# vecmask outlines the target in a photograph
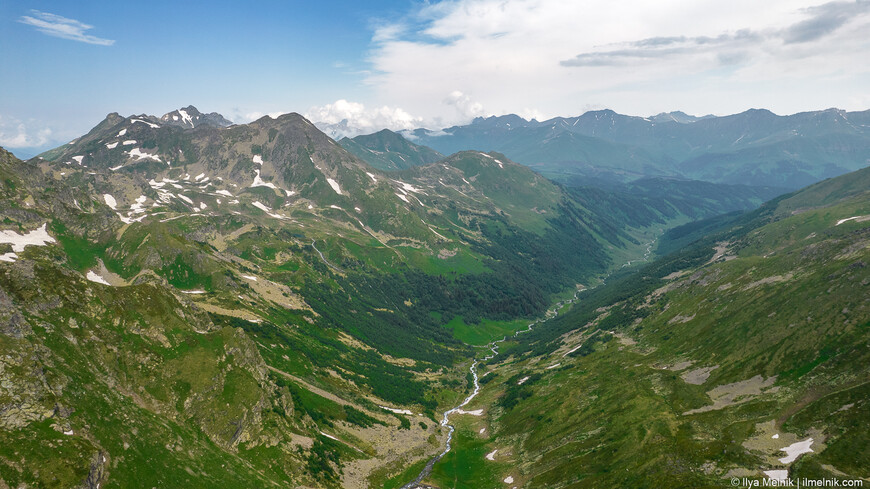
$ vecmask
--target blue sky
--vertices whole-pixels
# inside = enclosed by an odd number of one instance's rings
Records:
[[[836,107],[852,110],[870,109],[870,75],[865,58],[870,49],[870,3],[866,0],[825,2],[815,0],[647,1],[563,0],[313,1],[202,2],[194,1],[109,2],[21,1],[0,3],[0,60],[4,69],[0,101],[0,145],[11,149],[55,146],[86,132],[110,112],[161,114],[191,103],[203,111],[217,111],[240,123],[267,113],[298,111],[315,121],[333,123],[345,118],[362,131],[382,128],[435,127],[466,122],[475,116],[517,113],[527,118],[577,115],[590,109],[607,107],[636,116],[674,110],[698,114],[727,114],[761,106],[782,114]]]

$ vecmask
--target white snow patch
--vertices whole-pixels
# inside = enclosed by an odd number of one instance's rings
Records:
[[[119,131],[118,136],[123,136],[127,133],[127,129],[126,128]]]
[[[192,205],[195,203],[188,197],[179,193],[178,195],[177,193],[178,198],[182,199],[183,200],[189,204]]]
[[[123,215],[119,213],[117,213],[121,221],[127,224],[131,224],[135,222],[139,222],[143,220],[148,215],[143,215],[137,218],[132,218],[126,217]]]
[[[319,433],[324,436],[331,439],[338,441],[340,441],[339,439],[333,436],[328,434],[321,431]]]
[[[774,439],[778,439],[779,438],[779,434],[775,434],[770,438]]]
[[[251,188],[256,187],[268,187],[274,189],[278,189],[275,185],[269,182],[266,182],[260,178],[260,171],[259,169],[254,171],[256,174],[253,182],[250,186]]]
[[[342,195],[342,192],[337,182],[331,178],[327,178],[327,181],[332,188],[337,194]]]
[[[547,370],[555,368],[561,365],[559,364],[561,363],[556,363],[556,364],[546,367]]]
[[[263,164],[263,160],[261,156],[259,155],[253,155],[252,161],[255,163],[262,165]]]
[[[569,351],[562,355],[564,357],[576,351],[582,347],[583,343],[581,343]]]
[[[483,429],[482,427],[479,431],[479,434],[483,434],[486,430],[485,426]]]
[[[119,144],[116,140],[116,142],[110,143],[106,143],[105,146],[109,149],[114,149]]]
[[[224,196],[232,198],[233,196],[229,191],[225,190],[221,189],[223,190],[218,190],[214,192],[217,194],[224,195]]]
[[[142,152],[140,148],[133,148],[127,153],[130,157],[134,157],[138,160],[147,159],[152,159],[156,161],[161,161],[159,155],[153,155],[148,153]],[[132,142],[135,143],[135,141]]]
[[[278,219],[285,219],[285,216],[280,215],[272,212],[272,209],[258,201],[253,201],[252,205],[263,211],[271,217]],[[233,201],[236,203],[239,201]]]
[[[310,210],[313,209],[313,205],[309,204],[307,208]]]
[[[531,377],[527,376],[519,380],[517,384],[520,385],[521,385],[525,382]]]
[[[106,281],[103,277],[93,271],[88,271],[86,278],[90,281],[97,283],[99,283],[105,285],[112,285]]]
[[[343,210],[342,208],[333,204],[334,205],[330,205],[330,208],[339,210]]]
[[[185,110],[181,109],[178,110],[178,111],[182,118],[182,121],[191,125],[192,126],[194,125],[191,117]]]
[[[104,200],[107,206],[108,205],[111,209],[115,210],[117,206],[117,202],[113,196],[109,194],[104,194]]]
[[[780,463],[788,464],[796,460],[801,454],[814,452],[810,447],[813,443],[813,438],[809,438],[806,440],[797,442],[779,450],[787,453],[786,457],[779,459]]]
[[[136,123],[134,122],[139,122],[147,125],[151,127],[152,128],[159,128],[160,126],[156,124],[152,123],[139,119],[131,119],[131,122]]]
[[[200,202],[199,209],[200,207],[200,211],[205,210],[207,206],[204,202]]]
[[[72,159],[76,161],[79,165],[82,165],[82,163],[84,156],[73,156]]]
[[[771,470],[762,472],[766,475],[771,479],[777,481],[778,484],[786,484],[788,480],[788,470]]]
[[[508,484],[510,484],[514,482],[514,480],[512,476],[508,476],[502,481]]]
[[[498,164],[500,168],[503,168],[503,163],[497,159],[487,154],[481,152],[480,155],[481,155],[490,159],[492,159]]]
[[[120,166],[112,167],[110,169],[111,171],[115,171],[124,167],[124,165],[118,165]]]
[[[481,416],[483,413],[483,409],[479,409],[470,411],[467,411],[462,409],[458,409],[454,411],[454,412],[458,414],[467,414],[475,416]]]
[[[255,201],[251,204],[255,207],[264,211],[265,212],[269,213],[271,212],[271,208],[270,208],[264,204],[258,201]]]
[[[374,183],[377,183],[377,181],[376,177],[372,173],[366,172],[367,175],[372,179]]]
[[[413,185],[401,181],[395,180],[393,180],[397,183],[401,185],[403,190],[415,193],[421,193],[421,189],[413,186]]]
[[[286,190],[285,188],[284,192],[285,191],[286,196],[291,196],[295,195],[296,192],[291,190]]]
[[[136,144],[137,141],[135,140],[126,140],[122,142],[122,145],[126,146]]]
[[[186,291],[182,290],[181,292],[185,294],[194,294],[192,295],[200,294],[204,294],[207,292],[203,290],[190,290]]]
[[[70,436],[74,434],[74,431],[72,430],[66,430],[62,433],[65,435]]]
[[[200,173],[195,177],[193,178],[197,181],[198,181],[205,177],[205,175],[204,173]]]
[[[450,240],[433,229],[432,226],[431,226],[427,224],[427,226],[430,230],[432,232],[437,236],[442,239],[449,241],[451,241]]]
[[[241,276],[246,279],[257,282],[257,277],[251,275],[247,275],[243,274]]]
[[[144,213],[145,209],[143,208],[144,204],[147,200],[147,196],[141,195],[136,200],[134,204],[132,204],[130,208],[132,212],[137,213]]]
[[[11,230],[7,231],[0,231],[0,243],[10,243],[12,246],[12,251],[16,253],[20,253],[24,251],[24,247],[29,245],[40,246],[44,246],[48,243],[54,243],[54,238],[48,235],[48,231],[45,230],[46,223],[40,227],[31,231],[23,236]],[[10,255],[8,252],[4,256]]]
[[[354,207],[354,210],[357,212],[361,212],[361,209],[358,207]]]
[[[0,256],[0,261],[7,262],[15,262],[18,257],[16,253],[12,252],[8,252],[1,255]]]
[[[399,197],[401,199],[407,203],[411,203],[410,202],[404,195],[398,193],[394,194]]]
[[[411,411],[406,409],[397,409],[379,405],[378,407],[379,407],[385,410],[398,414],[412,415],[415,414]]]
[[[851,220],[857,220],[868,216],[855,216],[847,218],[838,220],[836,224],[836,226],[838,226],[843,223],[847,222]]]
[[[495,460],[495,456],[498,450],[499,449],[496,449],[486,455],[486,459],[492,461],[494,461]]]

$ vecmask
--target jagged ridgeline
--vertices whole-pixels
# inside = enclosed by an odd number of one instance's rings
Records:
[[[434,131],[419,129],[408,133],[415,143],[426,145],[444,153],[465,149],[500,152],[517,162],[531,166],[549,177],[563,181],[594,179],[609,183],[630,181],[638,178],[667,176],[721,183],[762,185],[794,189],[865,167],[870,146],[870,111],[850,112],[834,109],[780,116],[764,109],[752,109],[735,115],[695,117],[676,112],[644,118],[619,114],[611,110],[591,111],[576,117],[558,117],[544,121],[526,120],[514,114],[475,119],[471,124]]]
[[[25,162],[0,151],[0,477],[5,485],[119,487],[244,487],[276,485],[379,487],[407,465],[441,450],[435,412],[447,407],[464,378],[457,366],[473,352],[447,324],[460,323],[477,335],[486,323],[540,315],[557,294],[596,277],[627,257],[641,255],[654,235],[669,226],[721,212],[717,204],[695,212],[670,197],[563,188],[496,153],[462,152],[425,165],[386,174],[355,157],[296,113],[234,126],[217,114],[203,114],[191,106],[159,117],[111,115],[79,139]]]
[[[523,487],[723,487],[734,477],[756,480],[760,484],[783,479],[855,480],[870,477],[867,445],[870,386],[870,301],[870,170],[866,168],[770,201],[756,211],[672,229],[659,242],[668,250],[674,241],[693,243],[636,271],[613,275],[605,284],[585,291],[571,310],[502,345],[499,355],[488,362],[479,401],[465,409],[486,408],[485,419],[458,420],[458,437],[466,449],[433,472],[432,483],[447,484],[462,468],[462,457],[490,453],[492,463],[476,465],[462,475],[468,486],[491,487],[506,478]]]

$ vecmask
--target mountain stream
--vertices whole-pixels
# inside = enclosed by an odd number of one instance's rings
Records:
[[[469,369],[473,379],[473,390],[460,404],[446,411],[443,415],[440,425],[447,428],[448,432],[445,449],[440,453],[429,460],[418,476],[412,481],[402,486],[401,489],[414,489],[420,487],[421,482],[430,474],[435,464],[451,450],[451,443],[455,427],[449,423],[449,415],[458,412],[477,396],[480,390],[479,377],[477,371],[477,367],[481,361],[485,362],[495,356],[498,352],[498,344],[508,340],[508,335],[485,346],[492,352],[481,360],[475,360]],[[532,330],[534,326],[542,322],[556,317],[560,309],[566,305],[576,302],[580,293],[586,289],[576,291],[572,298],[556,303],[553,308],[547,311],[543,317],[529,324],[527,329],[517,331],[511,336],[515,337]],[[647,261],[652,253],[652,248],[658,238],[656,238],[646,245],[646,249],[642,258],[633,262]],[[602,279],[601,286],[613,272],[610,272]],[[624,267],[629,266],[633,263],[629,261],[621,266]]]

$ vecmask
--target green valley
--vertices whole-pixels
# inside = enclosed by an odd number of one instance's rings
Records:
[[[852,427],[860,415],[861,347],[867,328],[862,293],[866,196],[863,173],[825,182],[743,213],[777,194],[779,189],[653,178],[619,185],[558,184],[496,152],[463,151],[444,157],[390,134],[355,141],[394,160],[399,155],[429,155],[408,166],[375,164],[331,140],[297,113],[263,118],[246,125],[227,125],[221,116],[187,108],[159,117],[110,115],[85,136],[25,162],[4,151],[0,160],[2,352],[0,367],[0,480],[10,487],[85,487],[178,486],[406,487],[451,441],[451,448],[422,479],[439,487],[541,487],[655,485],[669,478],[677,485],[715,484],[728,474],[759,475],[750,461],[773,460],[758,435],[774,429],[790,442],[815,436],[821,460],[805,470],[855,475],[862,456],[851,448],[866,434]],[[468,368],[490,350],[483,345],[504,339],[495,357]],[[835,414],[845,432],[819,421]],[[722,452],[724,434],[737,444]]]

